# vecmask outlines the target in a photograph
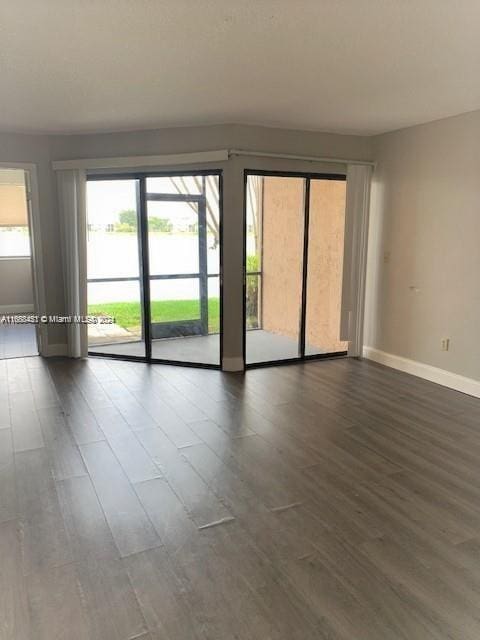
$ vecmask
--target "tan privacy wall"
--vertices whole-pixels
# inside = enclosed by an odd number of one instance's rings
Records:
[[[302,288],[304,210],[304,180],[300,178],[266,177],[264,181],[263,225],[263,260],[262,329],[297,339],[299,335]],[[339,339],[342,271],[343,261],[346,181],[311,180],[311,186],[307,292],[306,353],[344,351],[348,346]]]
[[[313,349],[330,352],[347,350],[348,343],[339,340],[344,243],[345,212],[346,194],[346,181],[330,180],[311,180],[310,197],[307,291],[306,322],[306,350]]]
[[[264,181],[263,222],[263,269],[261,298],[262,302],[262,313],[261,320],[263,329],[293,338],[298,338],[299,333],[302,289],[302,270],[304,210],[304,178],[266,177]]]

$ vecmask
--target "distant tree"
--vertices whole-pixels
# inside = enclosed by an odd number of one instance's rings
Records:
[[[160,232],[169,233],[173,230],[173,225],[171,221],[167,219],[163,218],[153,217],[149,217],[148,224],[150,229],[148,230]]]
[[[131,209],[120,211],[119,216],[119,220],[122,225],[129,225],[134,231],[137,227],[137,214],[135,210]]]
[[[136,231],[136,229],[132,226],[128,224],[124,223],[115,223],[112,230],[117,233],[132,233]]]

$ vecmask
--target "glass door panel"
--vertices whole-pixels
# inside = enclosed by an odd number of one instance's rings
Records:
[[[305,178],[248,175],[246,189],[246,261],[245,288],[246,360],[247,364],[276,361],[299,357],[300,333],[302,298],[304,223],[304,204]]]
[[[148,200],[147,207],[149,253],[150,271],[150,276],[165,275],[172,275],[199,274],[200,266],[199,225],[199,203],[192,201],[163,201]]]
[[[306,302],[305,333],[305,356],[342,352],[347,351],[348,343],[340,340],[340,321],[344,243],[346,191],[346,180],[310,179],[310,194]]]
[[[146,177],[146,205],[149,275],[151,356],[155,360],[220,365],[220,238],[219,177],[215,175]]]
[[[340,339],[340,326],[345,226],[346,180],[342,175],[325,176],[309,174],[301,175],[256,174],[248,172],[245,190],[246,217],[245,222],[245,356],[247,365],[301,358],[347,353],[348,343]]]
[[[87,182],[88,245],[88,312],[99,320],[89,327],[89,353],[117,356],[131,356],[155,360],[219,366],[220,362],[221,303],[220,298],[220,237],[221,229],[220,210],[221,180],[219,174],[162,175],[139,174],[133,178],[90,177]]]
[[[204,209],[195,201],[174,201],[165,199],[161,201],[147,200],[148,243],[150,291],[150,332],[152,340],[167,338],[178,338],[195,335],[205,335],[208,331],[207,324],[208,320],[205,316],[205,284],[206,274],[201,278],[201,271],[205,272],[206,244]]]
[[[95,353],[145,357],[146,352],[142,328],[143,324],[143,310],[139,258],[138,180],[133,179],[95,180],[87,181],[87,288],[88,314],[97,317],[97,323],[88,325],[88,350]]]
[[[199,175],[174,175],[170,176],[161,176],[147,177],[146,182],[146,189],[148,193],[165,194],[169,194],[174,195],[178,194],[193,195],[201,195],[204,193],[203,184],[205,176]],[[217,176],[207,176],[207,178],[217,178]]]

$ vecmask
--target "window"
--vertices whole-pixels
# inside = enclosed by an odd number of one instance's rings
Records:
[[[24,172],[20,170],[10,169],[0,169],[0,257],[27,257],[31,256],[28,222],[28,211]]]

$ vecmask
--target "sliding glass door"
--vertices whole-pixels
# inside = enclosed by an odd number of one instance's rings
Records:
[[[346,353],[347,344],[339,340],[345,213],[345,176],[302,174],[281,174],[246,172],[245,215],[245,360],[247,365],[298,359],[317,356],[322,357]]]
[[[139,232],[139,185],[136,179],[118,179],[112,180],[93,180],[87,182],[87,232],[88,314],[97,318],[97,323],[88,325],[88,350],[106,355],[115,354],[122,356],[145,356],[145,343],[143,327],[143,294],[141,278]]]
[[[88,182],[89,228],[100,214],[98,192],[108,204],[119,198],[118,192],[125,188],[122,183],[130,185],[131,191],[127,209],[116,207],[112,215],[111,228],[103,232],[109,239],[108,251],[99,258],[99,252],[91,251],[89,237],[89,312],[111,317],[110,333],[127,331],[131,339],[127,344],[111,340],[109,333],[101,343],[93,338],[100,325],[93,325],[89,335],[89,347],[92,352],[110,355],[139,357],[152,361],[220,366],[220,215],[221,175],[212,173],[197,174],[142,174],[127,180],[105,180],[98,177]],[[110,291],[108,301],[96,306],[90,288],[100,284],[95,276],[102,259],[110,262],[112,244],[117,248],[118,262],[136,265],[135,276],[108,279],[110,286],[121,282],[123,287],[136,283],[138,295],[136,308],[128,305],[120,288]],[[128,244],[121,234],[131,234]],[[117,265],[112,271],[122,269]],[[113,235],[118,239],[113,243]]]

